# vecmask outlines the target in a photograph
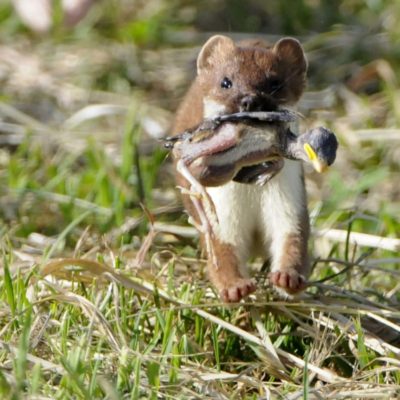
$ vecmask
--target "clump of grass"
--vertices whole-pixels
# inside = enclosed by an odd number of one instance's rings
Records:
[[[371,393],[379,394],[383,384],[387,393],[394,393],[399,383],[397,371],[398,348],[385,338],[385,331],[377,338],[370,326],[397,332],[398,313],[392,299],[375,301],[373,294],[351,290],[351,282],[335,286],[315,284],[316,293],[307,295],[297,302],[280,301],[265,287],[248,303],[226,307],[200,286],[201,278],[191,283],[178,281],[182,276],[177,270],[181,261],[165,258],[160,272],[146,268],[146,262],[140,269],[132,270],[127,266],[124,255],[117,256],[111,251],[103,255],[100,262],[86,257],[58,259],[27,268],[22,274],[14,255],[4,266],[3,294],[8,300],[2,311],[4,327],[2,331],[3,391],[17,396],[27,393],[57,398],[68,396],[99,398],[112,395],[133,398],[162,396],[167,398],[172,396],[213,398],[224,393],[248,399],[271,392],[280,393],[305,390],[312,393],[317,382],[326,383],[316,392],[327,397],[335,388],[346,389],[354,395],[368,387]],[[185,263],[196,265],[196,259],[186,259]],[[174,279],[175,285],[167,285],[170,279]]]

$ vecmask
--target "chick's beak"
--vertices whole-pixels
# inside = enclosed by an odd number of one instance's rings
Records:
[[[304,149],[315,170],[319,173],[325,172],[327,170],[328,166],[325,162],[319,159],[318,159],[317,155],[312,147],[307,143],[304,144]]]
[[[328,165],[322,161],[318,159],[317,159],[312,162],[314,168],[318,173],[322,173],[326,171],[328,169]]]

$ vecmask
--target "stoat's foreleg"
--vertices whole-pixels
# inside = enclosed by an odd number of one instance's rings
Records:
[[[236,249],[230,244],[225,242],[221,237],[219,227],[219,222],[214,204],[210,196],[204,188],[192,175],[182,159],[177,162],[177,171],[191,184],[190,189],[181,188],[182,193],[189,197],[195,209],[199,223],[192,217],[191,221],[200,232],[203,238],[208,258],[208,270],[210,278],[218,290],[223,301],[228,302],[238,302],[256,289],[255,283],[252,279],[244,278],[240,271],[240,263],[236,253]]]

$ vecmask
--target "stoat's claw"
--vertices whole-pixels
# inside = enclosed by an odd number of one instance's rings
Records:
[[[229,286],[224,288],[220,292],[220,296],[223,301],[229,303],[238,302],[256,290],[256,284],[254,280],[250,279],[245,279],[243,278],[238,280]]]
[[[299,292],[306,288],[306,280],[303,275],[299,274],[294,268],[293,270],[289,269],[290,270],[286,270],[280,271],[280,270],[269,273],[269,278],[272,284],[278,288],[282,289],[289,294],[294,294]]]

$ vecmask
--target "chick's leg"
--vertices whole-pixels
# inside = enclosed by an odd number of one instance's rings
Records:
[[[282,158],[278,158],[255,165],[244,167],[239,171],[233,179],[235,182],[251,184],[255,184],[261,186],[265,185],[269,181],[283,168],[284,164],[284,160]]]

